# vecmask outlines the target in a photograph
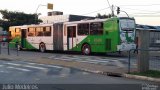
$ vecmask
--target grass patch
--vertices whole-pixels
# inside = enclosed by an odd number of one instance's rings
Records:
[[[133,72],[129,74],[136,75],[145,76],[149,77],[160,78],[160,71],[153,70],[149,70],[145,72]]]

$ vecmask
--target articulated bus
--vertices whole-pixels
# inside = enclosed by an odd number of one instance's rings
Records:
[[[15,47],[15,43],[19,43],[18,44],[19,49],[38,49],[42,52],[46,52],[44,51],[49,50],[74,51],[79,51],[87,55],[91,53],[91,52],[95,52],[99,53],[101,52],[105,53],[110,52],[125,51],[136,48],[136,45],[134,41],[135,39],[135,22],[134,18],[122,17],[113,17],[115,18],[104,19],[84,20],[79,21],[67,22],[48,24],[31,25],[15,26],[11,26],[9,29],[11,36],[10,47]]]

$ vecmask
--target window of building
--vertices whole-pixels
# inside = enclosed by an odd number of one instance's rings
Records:
[[[86,24],[78,24],[78,35],[88,35],[89,33],[89,23],[84,23]]]
[[[51,27],[43,27],[44,35],[45,36],[51,36]]]
[[[29,28],[28,31],[28,36],[35,36],[35,28]]]
[[[103,22],[92,22],[94,23],[90,23],[90,35],[102,35],[103,33]]]

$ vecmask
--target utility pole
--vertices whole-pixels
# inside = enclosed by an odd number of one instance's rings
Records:
[[[109,2],[109,0],[107,0],[109,6],[111,10],[111,15],[113,18],[114,14],[114,5],[112,5],[112,8]]]
[[[39,4],[36,10],[35,15],[35,24],[39,23],[37,22],[38,20],[38,16],[37,12],[39,8],[39,7],[44,6],[48,6],[46,5]]]
[[[112,18],[114,15],[114,5],[112,5],[112,11],[111,9],[112,13]]]

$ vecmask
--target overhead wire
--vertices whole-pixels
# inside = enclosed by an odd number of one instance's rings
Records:
[[[155,11],[145,10],[139,9],[127,8],[129,7],[126,8],[125,6],[155,6],[160,5],[160,4],[150,4],[146,5],[120,5],[115,7],[122,7],[122,8],[136,11],[140,11],[141,12],[134,13],[130,13],[130,15],[143,14],[142,15],[142,16],[145,15],[145,16],[149,16],[150,13],[153,17],[153,14],[157,14],[157,15],[160,14],[160,11]],[[87,13],[81,15],[86,15],[94,13],[99,12],[103,10],[108,9],[110,8],[111,10],[111,7],[108,0],[107,1],[109,5],[109,7],[97,10]],[[137,15],[137,16],[138,16],[139,15]],[[156,15],[154,15],[154,16],[155,16]]]
[[[94,13],[107,9],[111,8],[110,7],[106,7],[108,8],[105,8],[94,11],[87,13],[81,15],[86,15]]]
[[[140,6],[159,6],[160,4],[148,4],[144,5],[118,5],[122,7],[125,6],[137,6],[135,7]]]
[[[146,12],[154,12],[152,13],[160,12],[160,11],[152,11],[148,10],[136,9],[130,8],[126,7],[128,8],[122,7],[125,9],[133,10],[138,11],[139,11],[143,12],[141,11]]]

